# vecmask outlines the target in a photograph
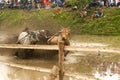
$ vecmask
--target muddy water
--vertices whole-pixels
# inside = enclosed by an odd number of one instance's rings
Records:
[[[49,58],[45,58],[37,57],[38,58],[33,57],[29,59],[19,59],[13,55],[14,51],[15,50],[8,49],[10,50],[3,49],[1,50],[0,51],[0,62],[4,62],[11,63],[20,64],[30,66],[35,66],[42,67],[50,69],[54,66],[52,65],[58,65],[58,56],[53,57],[48,59]],[[46,80],[46,79],[49,75],[49,73],[40,72],[31,70],[27,70],[19,68],[7,66],[3,64],[0,64],[0,80]],[[88,68],[84,68],[80,65],[82,64],[82,65],[86,62],[80,62],[82,61],[86,61],[82,58],[86,56],[91,52],[88,52],[88,54],[86,54],[83,52],[71,52],[71,53],[67,55],[65,63],[65,68],[66,72],[73,73],[77,73],[81,74],[81,73],[88,76],[92,76],[94,77],[93,73],[97,74],[94,72],[98,66],[94,66],[94,69],[89,72],[89,66],[86,67]],[[113,44],[114,42],[112,43],[108,41],[113,39],[111,38],[115,38],[110,36],[109,37],[101,36],[103,37],[96,36],[92,36],[84,35],[86,36],[81,35],[83,36],[72,36],[71,41],[71,45],[93,47],[104,47],[115,46],[115,47],[117,46]],[[9,37],[15,38],[12,36],[7,35],[9,34],[3,34],[1,35],[0,36],[0,43],[7,43],[9,42],[8,38],[9,39],[13,40]],[[78,79],[65,77],[65,80],[80,80],[78,77]],[[111,80],[109,79],[105,79],[97,78],[100,80]],[[118,37],[114,37],[117,39],[115,41],[117,44],[118,40],[117,42]],[[75,54],[70,54],[73,53]],[[118,80],[120,80],[119,78]],[[119,47],[119,44],[118,45]]]
[[[22,69],[13,67],[11,67],[4,65],[0,64],[0,69],[1,67],[0,73],[2,73],[0,76],[0,80],[43,80],[43,78],[48,76],[50,74],[45,73],[41,72],[43,73],[37,71],[27,70]],[[9,56],[2,56],[0,57],[2,60],[0,61],[4,62],[9,62],[16,63],[17,61],[17,65],[18,63],[21,64],[23,63],[24,65],[28,65],[27,64],[36,66],[47,67],[51,68],[52,64],[53,64],[51,60],[50,62],[48,61],[49,62],[42,60],[36,60],[38,59],[34,60],[30,61],[32,60],[18,60],[16,61],[16,58]],[[4,61],[3,60],[4,58]],[[32,64],[33,63],[35,64]]]

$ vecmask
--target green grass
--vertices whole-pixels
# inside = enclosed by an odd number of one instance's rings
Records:
[[[84,25],[79,26],[78,24],[78,28],[82,30],[81,31],[80,33],[93,34],[97,35],[95,34],[100,35],[120,35],[120,30],[119,26],[120,22],[119,24],[120,18],[120,14],[117,8],[105,8],[104,11],[104,17],[102,18],[100,18],[96,20],[90,20],[89,18],[89,22],[84,24]]]
[[[21,30],[26,27],[30,27],[32,29],[47,29],[53,31],[57,31],[62,27],[70,27],[73,34],[83,34],[100,35],[120,35],[120,13],[118,8],[103,8],[104,17],[93,20],[90,17],[91,13],[92,14],[94,10],[93,8],[88,14],[88,17],[85,18],[81,18],[79,12],[80,14],[80,10],[74,11],[69,10],[65,9],[61,9],[61,13],[57,14],[55,9],[46,10],[42,9],[40,11],[34,10],[29,11],[23,10],[10,10],[8,9],[0,11],[0,29],[3,30],[7,30],[9,27],[9,30],[14,32],[14,30],[20,31]],[[20,29],[17,29],[18,28]]]

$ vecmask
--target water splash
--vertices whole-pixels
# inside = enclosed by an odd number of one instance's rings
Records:
[[[94,77],[100,80],[120,80],[120,75],[118,73],[118,68],[116,64],[112,63],[109,65],[108,64],[106,71],[100,71],[101,66],[98,67],[94,75]]]
[[[78,46],[91,47],[104,47],[108,46],[108,44],[96,43],[83,43],[82,41],[82,43],[75,41],[70,41],[70,44],[73,46]]]
[[[69,54],[69,55],[66,56],[65,59],[66,60],[65,63],[66,64],[78,63],[79,61],[76,56],[73,56]]]
[[[9,36],[0,32],[0,42],[4,42],[8,37]]]
[[[8,73],[8,70],[7,66],[0,64],[0,80],[9,80],[7,73]]]

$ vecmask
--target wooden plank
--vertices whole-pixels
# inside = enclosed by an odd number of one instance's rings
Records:
[[[114,53],[120,54],[120,48],[105,48],[97,47],[99,48],[95,47],[88,47],[74,46],[65,46],[65,50],[72,51],[79,51],[92,52],[101,52]],[[13,44],[0,44],[0,48],[4,48],[17,49],[34,49],[47,50],[58,50],[58,48],[59,50],[58,45],[27,45]]]

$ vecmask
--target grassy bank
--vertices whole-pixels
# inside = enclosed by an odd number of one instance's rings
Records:
[[[52,14],[47,12],[50,12],[48,11],[43,11],[39,12],[35,11],[29,11],[29,12],[25,10],[4,10],[0,12],[0,30],[11,32],[17,31],[15,32],[20,32],[26,27],[28,27],[32,30],[42,29],[46,29],[51,30],[52,27],[54,32],[54,30],[55,30],[52,26],[56,27],[57,29],[58,25],[54,20],[52,17]]]
[[[112,8],[103,8],[104,16],[104,17],[98,19],[92,20],[90,17],[90,16],[94,10],[94,9],[89,12],[87,17],[85,18],[81,18],[80,14],[80,10],[73,11],[69,9],[62,9],[61,13],[60,14],[56,14],[56,10],[55,9],[45,10],[39,10],[41,11],[33,10],[29,11],[23,10],[9,10],[7,9],[0,11],[0,30],[7,30],[11,32],[15,32],[13,31],[19,32],[25,28],[26,27],[28,27],[33,30],[42,29],[46,29],[52,31],[57,31],[62,27],[69,27],[71,28],[71,32],[75,34],[86,34],[103,35],[120,35],[120,26],[119,28],[120,22],[120,15],[119,11],[120,9],[114,7]]]

